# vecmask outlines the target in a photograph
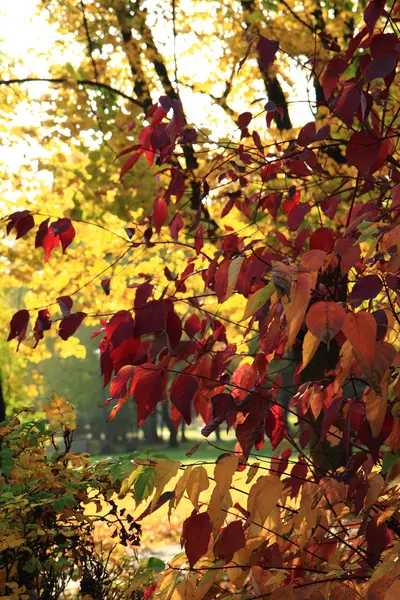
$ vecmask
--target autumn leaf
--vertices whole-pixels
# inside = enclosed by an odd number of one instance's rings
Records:
[[[366,416],[371,428],[371,431],[374,438],[377,438],[382,428],[385,419],[387,404],[387,398],[385,398],[381,395],[377,394],[374,390],[371,389],[368,394],[366,398]]]
[[[183,524],[181,543],[181,547],[184,547],[191,569],[195,564],[207,551],[212,531],[212,526],[208,512],[198,513],[194,509],[191,516],[186,519]]]
[[[348,312],[346,315],[345,322],[342,328],[343,332],[352,345],[355,351],[361,358],[363,362],[370,369],[372,369],[375,354],[376,334],[377,327],[376,322],[372,315],[363,310],[357,313]]]
[[[302,371],[309,363],[311,361],[317,350],[321,341],[319,337],[314,336],[309,329],[306,334],[303,341],[302,352],[302,365],[300,371]]]
[[[306,324],[309,330],[315,337],[320,339],[324,343],[328,344],[331,339],[341,330],[345,322],[346,316],[345,310],[339,304],[332,302],[318,302],[312,305],[306,316]]]
[[[253,293],[249,298],[246,304],[243,316],[239,321],[243,321],[254,315],[271,297],[275,290],[275,286],[271,281],[268,285]]]
[[[198,502],[199,496],[201,492],[207,490],[209,486],[209,482],[208,475],[206,469],[202,466],[196,466],[190,473],[187,480],[186,485],[186,490],[189,498],[193,505],[196,510],[198,509]]]

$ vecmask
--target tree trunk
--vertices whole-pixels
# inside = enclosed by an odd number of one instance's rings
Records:
[[[170,435],[169,440],[169,445],[171,448],[175,448],[179,447],[177,436],[177,432],[170,417],[167,404],[162,404],[162,415],[163,425],[165,424],[167,426]]]
[[[151,413],[142,426],[142,429],[144,433],[144,437],[147,444],[159,444],[161,440],[157,432],[157,428],[156,413]]]
[[[6,417],[6,410],[5,401],[3,393],[3,389],[1,377],[0,378],[0,422],[4,421]]]

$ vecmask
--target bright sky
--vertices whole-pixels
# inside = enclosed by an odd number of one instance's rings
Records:
[[[61,63],[66,60],[57,51],[57,34],[44,18],[34,15],[38,0],[1,0],[0,7],[0,64],[2,72],[6,72],[10,56],[12,60],[11,66],[14,74],[22,78],[34,74],[46,77],[52,60]],[[232,124],[224,119],[219,108],[213,109],[206,94],[194,94],[188,90],[182,91],[182,97],[189,120],[202,127],[209,126],[208,119],[213,118],[213,112],[220,124],[221,131],[216,132],[213,124],[213,132],[223,136],[231,132]],[[0,142],[0,161],[7,172],[19,170],[22,160],[34,161],[44,155],[39,142],[34,143],[21,139],[20,144],[9,147]],[[292,105],[291,118],[295,126],[300,126],[313,119],[308,104],[304,101],[307,97],[307,81],[297,68],[290,74],[295,84],[295,89],[287,90],[290,101],[302,100],[303,102]],[[13,125],[20,127],[36,125],[40,122],[40,114],[34,105],[21,104],[15,114]],[[34,99],[50,88],[46,83],[30,84],[30,97]],[[155,38],[167,42],[170,38],[170,32],[166,30],[164,23],[158,23]],[[193,57],[183,55],[179,63],[179,68],[190,73],[193,68]],[[197,73],[206,72],[208,67],[205,62],[202,70],[201,55],[195,59]],[[177,46],[178,55],[184,52],[184,36],[178,37]],[[239,110],[248,110],[248,106],[234,106]],[[223,131],[223,120],[229,128]],[[15,196],[10,189],[9,197]]]

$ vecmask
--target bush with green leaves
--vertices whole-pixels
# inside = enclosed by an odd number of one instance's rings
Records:
[[[110,460],[91,463],[85,454],[77,455],[70,451],[75,427],[75,414],[73,408],[65,399],[54,394],[46,410],[47,420],[27,420],[24,411],[0,424],[0,598],[25,600],[32,599],[52,600],[59,598],[71,580],[78,581],[80,596],[89,599],[136,597],[125,593],[130,585],[131,591],[137,588],[133,581],[139,570],[146,570],[146,565],[138,566],[135,550],[140,541],[140,527],[126,511],[115,503],[114,494],[119,491],[122,481],[131,467],[130,461]],[[144,587],[151,582],[151,570],[149,576],[139,574]],[[124,573],[128,558],[130,562],[130,582]],[[120,546],[131,546],[133,552],[123,554]],[[99,542],[97,534],[100,529],[108,534]],[[62,449],[55,441],[61,436],[64,441]],[[113,594],[112,589],[118,589],[118,595]]]

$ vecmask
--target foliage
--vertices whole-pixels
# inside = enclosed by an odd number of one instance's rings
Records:
[[[130,465],[103,461],[90,465],[86,455],[69,452],[75,426],[75,414],[73,408],[63,397],[54,394],[45,410],[49,421],[37,420],[21,422],[17,414],[1,424],[0,435],[0,529],[1,533],[0,552],[0,596],[11,600],[36,598],[47,599],[59,598],[71,578],[79,582],[82,598],[121,598],[113,593],[116,577],[119,583],[119,594],[126,593],[131,584],[119,569],[127,567],[129,560],[121,552],[121,546],[138,546],[141,532],[139,525],[115,503],[113,496]],[[142,584],[152,580],[143,564],[140,568]],[[55,440],[62,433],[65,446],[62,450],[56,445]],[[109,557],[111,552],[120,558],[119,564],[115,566]],[[108,531],[108,539],[101,535],[102,528]],[[138,567],[131,563],[130,567],[137,575]]]
[[[99,3],[97,20],[111,22],[103,41],[97,36],[98,46],[117,45],[116,35],[122,34],[126,68],[130,67],[136,99],[144,114],[144,127],[132,126],[126,148],[117,153],[121,163],[119,185],[111,164],[109,188],[137,181],[134,171],[139,165],[154,176],[154,196],[140,214],[129,213],[124,230],[112,231],[113,217],[106,223],[81,223],[69,208],[66,216],[44,216],[30,209],[14,211],[5,218],[7,234],[34,241],[53,271],[60,272],[61,254],[74,256],[85,243],[83,229],[98,230],[104,246],[106,233],[117,239],[107,250],[106,266],[87,278],[85,262],[75,264],[74,277],[82,282],[33,309],[20,307],[11,319],[9,338],[21,346],[28,339],[39,349],[58,321],[58,336],[67,343],[82,324],[98,318],[100,365],[105,387],[110,383],[110,420],[122,418],[128,402],[135,402],[138,426],[143,426],[159,405],[168,407],[173,425],[202,418],[205,438],[224,424],[236,434],[236,450],[218,457],[212,477],[201,464],[186,467],[165,457],[138,457],[119,487],[119,499],[132,492],[137,505],[148,502],[140,521],[165,506],[172,515],[186,495],[194,509],[182,525],[181,544],[185,551],[173,559],[158,580],[144,594],[162,600],[217,598],[335,598],[391,600],[399,589],[399,522],[398,518],[400,430],[399,315],[400,228],[398,214],[400,198],[398,63],[398,1],[387,8],[384,1],[373,0],[361,11],[362,3],[336,4],[305,2],[306,15],[285,1],[282,11],[273,3],[239,2],[217,24],[210,10],[218,42],[229,47],[237,61],[233,70],[249,81],[255,63],[269,98],[260,110],[251,85],[242,96],[247,106],[238,116],[232,138],[220,139],[188,119],[175,68],[175,88],[168,74],[169,61],[159,54],[143,3]],[[294,57],[313,82],[316,101],[312,120],[296,132],[276,70]],[[135,281],[126,283],[126,294],[113,288],[113,268],[131,267]],[[160,84],[151,88],[142,66],[152,63]],[[88,41],[92,68],[96,70],[87,20],[78,20]],[[232,482],[235,473],[246,474],[249,490]],[[157,257],[164,270],[156,273],[144,263]],[[286,10],[291,14],[286,37],[277,42],[279,28],[286,27]],[[267,462],[259,452],[267,441],[274,454]],[[108,300],[89,293],[94,281]],[[65,1],[56,17],[65,28]],[[227,95],[219,99],[225,110],[232,83],[227,80]],[[108,63],[104,62],[102,75],[110,86]],[[219,30],[228,22],[235,37]],[[345,15],[345,26],[338,32],[338,20]],[[246,499],[232,500],[236,490]],[[203,496],[213,483],[208,502]],[[246,36],[238,34],[244,23]]]

